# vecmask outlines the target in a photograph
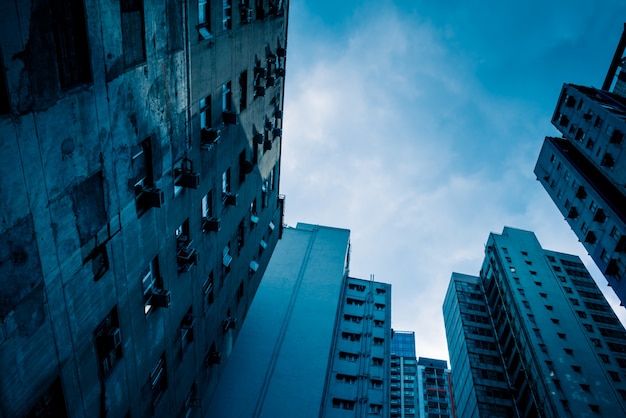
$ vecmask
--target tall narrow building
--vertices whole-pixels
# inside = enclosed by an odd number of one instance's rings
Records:
[[[458,416],[469,417],[496,416],[543,417],[564,417],[623,416],[626,411],[626,331],[578,257],[543,249],[532,232],[505,227],[502,234],[490,234],[480,275],[476,277],[454,273],[444,303],[444,318],[451,362],[454,399]]]
[[[412,331],[402,331],[394,330],[392,334],[391,345],[391,365],[390,414],[391,418],[414,418],[420,416],[417,407],[418,401],[417,397],[418,391],[416,384],[417,378],[417,363],[415,347],[415,333]]]
[[[576,235],[615,291],[622,303],[626,303],[626,266],[626,157],[624,136],[626,132],[626,97],[624,93],[626,74],[623,70],[623,55],[626,38],[626,31],[621,40],[603,89],[567,84],[563,86],[552,120],[553,125],[563,134],[561,138],[546,137],[534,171],[539,181],[548,193]]]
[[[31,1],[1,2],[0,81],[0,134],[3,146],[0,168],[0,237],[3,243],[0,252],[0,416],[203,416],[282,228],[283,199],[279,191],[288,2],[268,0],[193,0]]]
[[[391,288],[389,284],[349,277],[349,230],[300,223],[294,228],[286,228],[273,256],[243,328],[219,383],[217,391],[209,408],[209,416],[224,417],[342,417],[387,416],[389,409],[389,355],[391,335],[390,320]]]
[[[447,361],[443,360],[419,357],[417,363],[417,374],[416,385],[418,393],[417,398],[418,418],[447,418],[451,417],[452,411],[451,399],[449,395],[450,385],[450,370],[447,365]]]

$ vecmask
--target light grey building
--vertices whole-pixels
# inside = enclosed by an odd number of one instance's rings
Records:
[[[626,38],[626,31],[617,50],[603,89],[567,84],[563,86],[552,120],[553,125],[561,132],[562,138],[546,137],[534,171],[538,179],[576,235],[613,288],[622,303],[626,302],[626,266],[626,157],[624,135],[626,131],[626,99],[624,85],[626,74],[622,67],[624,61],[623,55]]]
[[[447,361],[443,360],[419,357],[417,361],[417,380],[416,378],[418,416],[421,418],[449,418],[452,414],[452,407],[450,395],[450,369],[448,368]]]
[[[282,239],[273,255],[263,280],[220,381],[214,398],[209,408],[209,416],[230,417],[275,417],[279,416],[328,417],[385,416],[388,412],[388,386],[391,285],[348,277],[349,259],[349,230],[300,223],[294,228],[286,228]]]
[[[4,149],[0,158],[0,241],[0,416],[117,416],[202,416],[282,229],[283,197],[278,194],[279,187],[288,3],[283,1],[188,0],[28,1],[0,3],[0,135]]]
[[[532,232],[505,227],[502,234],[490,234],[485,251],[485,258],[478,277],[454,274],[444,302],[444,318],[451,362],[454,401],[457,415],[467,417],[498,416],[592,417],[597,416],[623,416],[626,409],[626,331],[578,257],[543,249]]]

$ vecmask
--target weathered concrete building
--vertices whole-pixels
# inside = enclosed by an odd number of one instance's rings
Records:
[[[284,199],[279,194],[282,112],[287,34],[288,2],[267,0],[125,0],[95,1],[73,0],[0,2],[0,136],[3,146],[0,168],[0,237],[0,417],[38,416],[54,410],[54,416],[202,416],[281,231]]]

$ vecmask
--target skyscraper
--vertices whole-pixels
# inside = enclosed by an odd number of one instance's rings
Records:
[[[294,228],[285,228],[283,239],[277,247],[232,353],[230,362],[225,369],[209,411],[210,416],[229,417],[247,416],[254,417],[339,417],[384,416],[388,415],[390,320],[391,288],[388,284],[348,277],[349,249],[349,230],[300,223]]]
[[[3,146],[0,168],[0,219],[0,287],[0,416],[46,416],[52,410],[55,416],[155,416],[201,415],[209,400],[282,229],[283,197],[278,194],[279,187],[288,3],[283,1],[181,0],[126,0],[103,2],[63,0],[38,2],[1,2],[0,11],[3,15],[0,75],[0,134]]]
[[[393,418],[412,418],[420,415],[417,409],[417,389],[416,385],[417,375],[417,362],[415,348],[415,333],[412,331],[400,331],[394,330],[392,334],[391,345],[391,365],[390,416]]]
[[[626,412],[626,332],[578,257],[542,249],[533,233],[505,227],[502,234],[490,234],[480,275],[476,277],[454,273],[444,301],[444,318],[451,362],[453,390],[457,414],[464,417],[499,416],[591,417],[599,414],[621,416]]]
[[[626,302],[626,281],[621,280],[626,276],[626,155],[624,151],[626,127],[626,97],[624,93],[624,82],[626,74],[621,67],[624,61],[622,57],[626,40],[626,31],[623,36],[602,89],[567,84],[563,86],[552,120],[553,125],[562,133],[562,138],[546,137],[534,171],[539,180],[622,302]],[[617,80],[612,82],[617,70]]]

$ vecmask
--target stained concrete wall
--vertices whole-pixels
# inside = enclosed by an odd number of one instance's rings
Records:
[[[176,416],[190,407],[199,417],[208,402],[281,231],[283,201],[278,194],[281,137],[274,139],[268,152],[252,141],[253,126],[262,127],[267,117],[278,127],[283,121],[271,118],[276,107],[282,108],[283,79],[264,96],[253,100],[250,85],[247,109],[238,111],[238,76],[246,67],[251,75],[257,55],[265,62],[267,45],[286,44],[287,3],[282,12],[244,25],[234,4],[232,30],[216,30],[212,39],[199,42],[197,30],[197,2],[143,0],[146,62],[130,68],[124,63],[120,1],[84,0],[84,15],[89,48],[89,80],[69,89],[62,87],[57,62],[57,46],[49,1],[34,0],[0,4],[0,44],[8,95],[10,112],[0,115],[0,135],[3,145],[0,167],[0,240],[0,370],[0,416],[19,416],[27,413],[59,378],[68,416],[133,415]],[[132,157],[140,142],[151,138],[154,186],[164,192],[162,207],[139,210],[135,197]],[[105,378],[100,373],[94,332],[114,307],[118,312],[122,357]],[[171,292],[171,305],[145,316],[141,273],[156,255],[164,288]],[[222,130],[221,141],[206,151],[200,147],[198,91],[213,96],[211,122]],[[187,272],[178,273],[176,230],[186,219],[199,261]],[[174,167],[186,155],[201,178],[197,189],[184,189],[175,193]],[[153,405],[149,373],[164,352],[166,361],[167,388],[157,404]],[[201,199],[211,189],[214,193],[214,211],[221,220],[220,232],[202,232]],[[221,84],[232,79],[234,109],[239,113],[237,125],[224,125],[221,116]],[[229,166],[233,174],[232,191],[238,194],[237,206],[222,206],[221,174]],[[181,321],[191,307],[195,316],[194,338],[183,353],[181,346]],[[256,146],[260,158],[240,185],[238,176],[241,150],[250,156]],[[205,311],[202,287],[212,270],[215,282],[213,303]],[[222,364],[209,365],[204,361],[212,344],[222,355]],[[229,242],[233,259],[228,273],[222,264],[222,249]],[[222,1],[209,1],[213,20],[221,19]],[[254,198],[258,200],[258,222],[253,225],[249,207]],[[238,326],[223,332],[223,320],[228,316],[238,319]],[[244,223],[244,245],[237,249],[239,223]],[[261,190],[273,173],[275,186]],[[249,270],[253,260],[260,264],[256,272]],[[261,207],[265,195],[268,207]],[[268,245],[261,251],[261,239]]]

